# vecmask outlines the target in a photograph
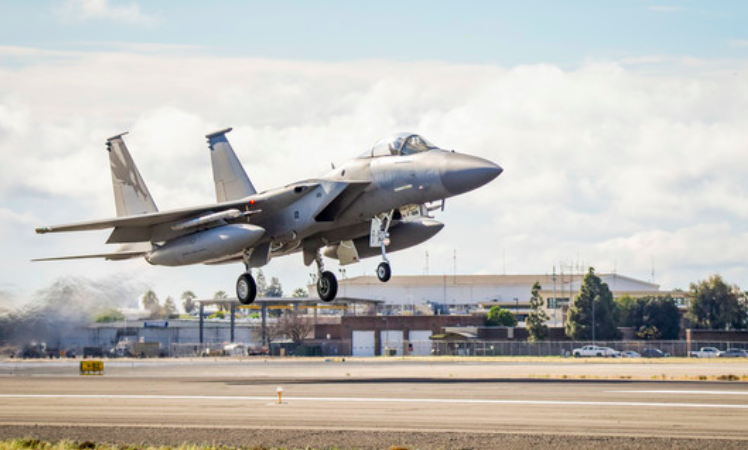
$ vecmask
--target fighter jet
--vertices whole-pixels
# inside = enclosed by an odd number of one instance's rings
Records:
[[[400,133],[381,140],[360,155],[318,178],[306,180],[258,193],[246,173],[227,138],[228,128],[206,136],[211,156],[217,203],[168,211],[159,211],[125,144],[123,134],[107,139],[117,218],[37,228],[39,234],[114,228],[106,243],[120,245],[116,252],[38,259],[42,261],[85,258],[120,260],[143,257],[151,265],[175,266],[242,262],[245,269],[236,282],[236,294],[242,304],[251,304],[258,293],[251,269],[266,266],[273,258],[301,252],[305,266],[317,263],[317,293],[323,301],[333,301],[339,286],[334,273],[325,270],[323,255],[345,265],[379,255],[383,261],[377,267],[377,278],[384,283],[391,278],[391,268],[386,254],[418,245],[436,235],[444,226],[430,215],[435,210],[444,209],[445,199],[473,190],[493,180],[503,172],[501,167],[485,159],[439,148],[418,134]]]

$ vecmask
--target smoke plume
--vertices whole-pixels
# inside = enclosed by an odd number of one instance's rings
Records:
[[[8,307],[13,301],[13,296],[7,292],[0,292],[0,299],[5,306],[0,306],[0,344],[18,346],[34,342],[45,342],[50,347],[58,347],[65,337],[77,332],[80,327],[90,324],[97,315],[106,310],[115,307],[129,307],[136,306],[138,297],[145,289],[141,284],[122,277],[115,277],[99,280],[93,280],[82,277],[70,277],[57,280],[49,286],[36,292],[31,298],[15,307]]]

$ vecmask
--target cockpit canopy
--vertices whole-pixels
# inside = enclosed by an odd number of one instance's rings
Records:
[[[360,155],[361,158],[388,156],[404,156],[439,148],[421,136],[416,134],[405,132],[392,135],[379,141],[369,150]]]

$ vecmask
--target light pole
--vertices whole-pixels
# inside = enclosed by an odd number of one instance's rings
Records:
[[[593,345],[595,342],[595,301],[596,297],[593,297],[592,300],[592,339]]]

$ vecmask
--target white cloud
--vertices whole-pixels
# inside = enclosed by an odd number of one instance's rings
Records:
[[[744,39],[733,39],[728,41],[728,43],[731,47],[742,48],[748,48],[748,40]]]
[[[114,0],[66,0],[65,2],[54,7],[53,12],[61,18],[65,20],[82,21],[102,19],[134,24],[152,24],[156,22],[155,18],[142,12],[139,5],[134,2],[129,2]]]
[[[190,287],[205,297],[220,289],[230,291],[240,267],[153,268],[138,262],[120,264],[86,261],[48,266],[16,264],[17,259],[100,250],[107,234],[32,236],[28,217],[43,217],[45,225],[113,215],[104,140],[128,129],[127,143],[161,209],[215,201],[204,134],[226,126],[235,127],[230,138],[258,190],[325,173],[330,163],[352,158],[385,134],[405,129],[421,132],[436,144],[490,158],[506,168],[500,179],[477,191],[448,201],[446,211],[436,217],[448,224],[442,233],[422,247],[392,256],[395,273],[422,273],[425,249],[430,253],[430,273],[452,273],[454,247],[460,273],[501,273],[506,259],[507,272],[547,272],[560,261],[586,261],[602,271],[618,268],[621,273],[647,278],[654,258],[660,283],[680,288],[713,272],[722,272],[732,282],[748,288],[748,264],[741,259],[748,245],[748,110],[748,81],[732,74],[745,68],[745,62],[669,61],[646,73],[612,62],[591,62],[571,71],[551,65],[505,67],[424,62],[363,61],[331,63],[219,57],[171,52],[40,52],[32,49],[0,48],[0,54],[28,59],[20,67],[0,68],[0,82],[13,96],[0,97],[0,157],[0,207],[26,219],[10,221],[4,239],[12,251],[0,256],[8,278],[32,286],[38,278],[79,271],[105,274],[125,270],[152,283],[163,297]],[[297,255],[271,262],[265,273],[279,275],[289,291],[307,281],[308,270]],[[348,276],[373,272],[376,260],[348,268]]]
[[[680,7],[670,6],[650,6],[646,9],[653,11],[663,13],[676,13],[680,12],[684,9]]]

